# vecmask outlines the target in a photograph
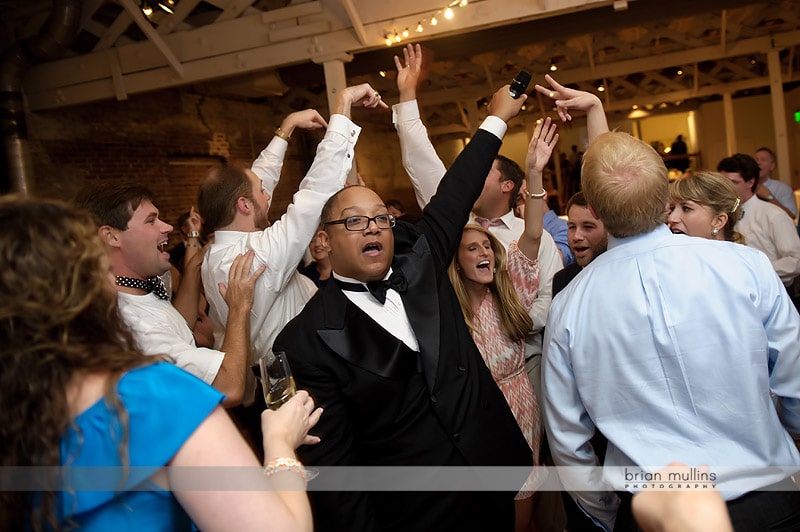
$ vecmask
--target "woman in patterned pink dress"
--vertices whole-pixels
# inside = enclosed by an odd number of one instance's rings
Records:
[[[538,250],[543,229],[544,201],[545,195],[542,184],[542,173],[558,137],[555,124],[548,118],[537,126],[529,146],[526,161],[527,190],[542,192],[526,193],[525,228],[518,241],[510,243],[507,257],[503,244],[486,229],[478,225],[469,224],[465,227],[460,245],[448,273],[460,301],[464,317],[483,358],[504,395],[518,423],[532,450],[534,465],[538,465],[541,433],[538,403],[524,367],[525,355],[525,340],[533,325],[529,313],[538,291],[539,281]],[[516,530],[530,530],[532,513],[532,491],[522,490],[516,496]]]

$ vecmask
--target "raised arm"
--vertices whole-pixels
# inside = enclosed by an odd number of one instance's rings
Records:
[[[173,289],[176,293],[173,304],[191,328],[197,320],[198,314],[198,302],[202,293],[202,286],[200,270],[205,250],[201,246],[199,237],[202,227],[202,219],[193,205],[190,210],[190,215],[187,221],[189,228],[185,253],[183,273],[180,277],[179,285],[176,287],[173,279]]]
[[[251,347],[250,336],[250,312],[253,302],[256,282],[267,267],[262,264],[251,276],[250,271],[253,264],[254,252],[249,251],[235,258],[231,266],[228,277],[228,284],[219,283],[219,291],[228,306],[228,315],[225,330],[225,338],[220,349],[225,353],[224,358],[213,384],[216,389],[226,394],[225,407],[238,405],[242,401],[244,393]]]
[[[556,126],[548,116],[544,121],[539,122],[530,141],[526,158],[526,170],[527,189],[524,193],[525,199],[525,210],[524,215],[525,227],[519,239],[518,244],[520,251],[531,260],[537,260],[543,229],[544,203],[546,196],[542,181],[543,171],[559,138]]]
[[[381,100],[381,95],[368,84],[364,83],[359,85],[348,87],[339,93],[334,110],[334,114],[340,114],[351,118],[351,107],[379,108],[388,109],[388,105]]]
[[[276,131],[272,141],[267,145],[253,164],[251,170],[261,179],[263,190],[271,196],[278,183],[285,155],[291,135],[297,128],[311,130],[327,128],[328,124],[320,114],[314,109],[307,109],[289,114],[282,122],[280,126]]]
[[[595,95],[588,92],[569,88],[558,83],[549,74],[544,76],[551,88],[535,85],[535,91],[555,100],[558,113],[563,122],[572,121],[570,110],[578,110],[587,112],[587,125],[589,141],[604,133],[609,131],[606,117],[600,99]]]
[[[525,95],[517,99],[512,98],[509,92],[509,85],[505,85],[495,93],[488,107],[489,114],[471,140],[447,171],[430,203],[423,211],[423,217],[418,226],[427,237],[432,253],[443,272],[447,268],[460,241],[462,232],[472,207],[482,191],[485,180],[500,147],[502,139],[507,129],[507,121],[516,116],[525,100]]]
[[[400,95],[400,102],[393,107],[393,122],[397,130],[401,148],[401,154],[403,165],[411,180],[419,206],[422,210],[429,203],[447,169],[438,156],[428,136],[427,130],[422,122],[417,101],[417,87],[422,74],[423,62],[421,46],[408,44],[403,50],[404,57],[402,61],[396,55],[394,59],[397,70],[397,84]]]

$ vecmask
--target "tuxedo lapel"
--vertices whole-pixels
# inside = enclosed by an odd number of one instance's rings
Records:
[[[418,340],[425,379],[430,391],[434,390],[439,360],[440,318],[436,277],[433,271],[433,262],[425,236],[417,240],[410,255],[401,255],[396,257],[392,268],[401,270],[405,276],[409,287],[401,296],[410,324]]]
[[[348,362],[382,377],[393,379],[405,378],[418,371],[416,354],[401,341],[383,328],[347,299],[335,283],[327,283],[322,292],[325,328],[316,331],[326,346]]]

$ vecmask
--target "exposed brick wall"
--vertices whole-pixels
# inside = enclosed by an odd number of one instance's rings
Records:
[[[269,141],[286,112],[268,104],[205,96],[177,90],[171,90],[145,95],[138,95],[121,102],[112,101],[28,114],[30,145],[35,177],[30,189],[34,194],[69,199],[88,183],[100,180],[131,179],[146,185],[153,191],[163,219],[174,224],[180,214],[196,203],[197,188],[208,168],[222,159],[252,161]],[[364,127],[356,151],[357,167],[367,183],[386,199],[392,197],[400,199],[410,213],[415,213],[415,201],[406,175],[400,163],[399,143],[387,110],[379,117],[363,115],[368,111],[354,108],[354,120]],[[274,194],[270,217],[277,218],[284,212],[312,160],[322,132],[295,131],[285,161],[281,182]],[[176,227],[171,244],[178,241],[179,235]]]

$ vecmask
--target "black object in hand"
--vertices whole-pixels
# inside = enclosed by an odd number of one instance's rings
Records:
[[[512,81],[510,85],[509,91],[511,95],[514,99],[518,99],[526,90],[531,80],[531,74],[524,70],[520,70],[519,72]]]

